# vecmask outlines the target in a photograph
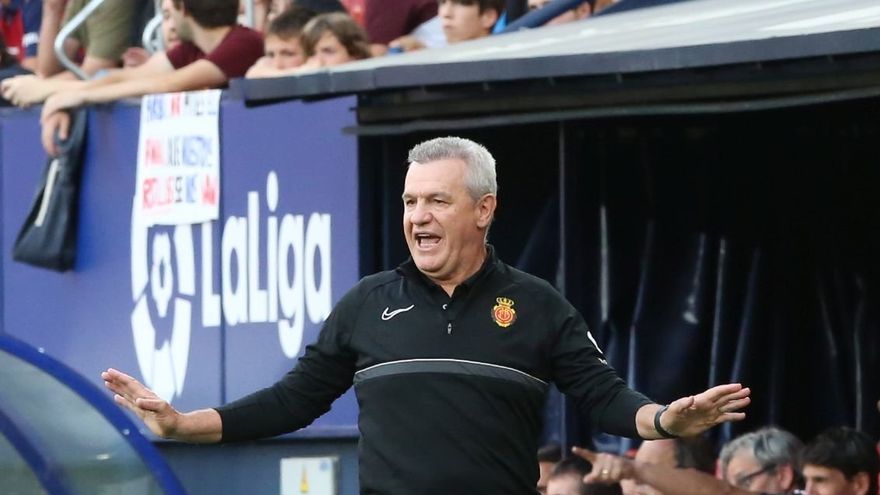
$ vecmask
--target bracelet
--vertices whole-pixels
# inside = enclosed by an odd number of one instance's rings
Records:
[[[656,412],[654,416],[654,427],[656,431],[662,438],[671,439],[678,438],[678,435],[671,433],[662,427],[660,420],[662,415],[669,407],[669,405],[665,405]]]

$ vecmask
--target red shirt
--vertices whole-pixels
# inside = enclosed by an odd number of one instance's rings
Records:
[[[217,47],[207,55],[192,42],[183,42],[165,53],[175,70],[180,69],[198,60],[205,59],[217,66],[229,79],[243,77],[248,69],[263,55],[263,38],[258,32],[243,26],[237,25],[232,28]]]

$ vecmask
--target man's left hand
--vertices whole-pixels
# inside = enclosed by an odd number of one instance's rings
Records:
[[[665,430],[676,435],[685,437],[698,435],[712,427],[724,422],[733,421],[739,421],[745,418],[745,413],[739,411],[750,403],[750,389],[739,384],[726,384],[711,388],[697,395],[682,398],[670,403],[668,408],[662,415],[660,419],[661,425]]]

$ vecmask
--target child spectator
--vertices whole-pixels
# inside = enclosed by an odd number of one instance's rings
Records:
[[[490,35],[494,26],[503,11],[505,4],[504,0],[439,0],[438,15],[441,20],[444,33],[449,44],[485,37]]]
[[[275,77],[287,73],[288,69],[292,69],[303,65],[306,60],[306,54],[302,41],[302,33],[305,26],[316,14],[310,10],[295,5],[273,18],[268,27],[264,42],[264,56],[257,61],[247,72],[246,77],[252,78]]]
[[[370,58],[370,49],[366,33],[349,15],[340,13],[331,13],[317,16],[308,23],[304,29],[303,42],[309,62],[303,66],[309,68],[333,66],[356,60]]]
[[[161,24],[162,48],[167,51],[177,45],[180,41],[175,26],[171,19],[171,13],[172,5],[171,0],[162,0],[160,8],[161,20]],[[147,61],[152,54],[142,47],[130,47],[123,55],[123,67],[135,67],[141,65]]]

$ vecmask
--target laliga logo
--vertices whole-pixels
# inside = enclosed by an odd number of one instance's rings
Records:
[[[173,233],[174,256],[176,270],[172,270],[172,240],[167,232],[157,232],[152,238],[152,261],[148,256],[148,238],[149,228],[138,213],[138,208],[133,208],[131,235],[131,261],[132,295],[135,306],[131,316],[131,323],[136,354],[142,376],[147,384],[161,397],[171,400],[180,394],[183,388],[189,354],[190,342],[192,305],[184,296],[194,297],[195,293],[195,266],[193,252],[192,228],[188,225],[175,226]],[[165,318],[173,302],[173,324],[170,338],[166,339],[157,347],[156,342],[157,333],[150,315],[148,298],[153,300],[159,318]],[[173,296],[175,279],[178,285],[178,296]]]
[[[326,320],[331,310],[331,215],[313,212],[309,215],[275,214],[279,201],[278,178],[274,170],[268,174],[265,200],[269,215],[261,222],[259,192],[247,192],[247,216],[228,216],[224,225],[220,245],[221,262],[220,293],[214,291],[214,248],[211,221],[201,224],[200,260],[196,258],[192,225],[150,228],[133,206],[131,232],[131,268],[133,309],[131,323],[136,354],[143,379],[158,395],[170,401],[182,393],[188,363],[193,312],[192,302],[196,297],[196,262],[200,261],[201,328],[219,327],[222,319],[228,328],[242,324],[275,323],[280,350],[288,358],[295,358],[300,353],[306,320],[316,325]],[[171,321],[170,337],[156,329],[150,307],[160,323]]]

